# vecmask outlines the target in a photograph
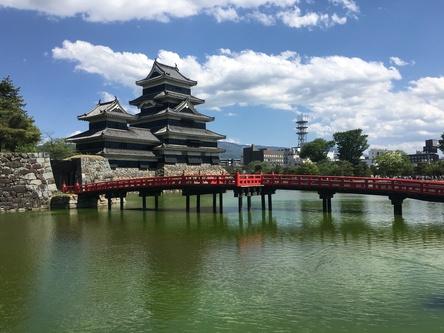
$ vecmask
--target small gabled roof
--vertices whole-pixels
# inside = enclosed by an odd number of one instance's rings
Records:
[[[136,81],[136,84],[142,86],[152,79],[156,79],[159,77],[163,78],[170,79],[184,83],[190,86],[193,86],[197,84],[197,81],[192,80],[182,74],[179,70],[177,66],[171,66],[158,62],[157,59],[154,62],[150,72],[146,78],[141,80]]]
[[[78,120],[84,120],[88,121],[101,118],[108,118],[108,117],[126,120],[130,120],[134,118],[134,116],[126,111],[120,104],[116,96],[114,100],[106,102],[101,102],[100,99],[98,103],[90,112],[78,116]]]

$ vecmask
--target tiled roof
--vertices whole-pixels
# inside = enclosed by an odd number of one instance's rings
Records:
[[[124,139],[146,143],[159,143],[160,141],[147,129],[133,127],[129,127],[128,130],[124,130],[111,128],[107,128],[103,130],[95,131],[88,131],[69,137],[68,140],[74,142],[88,139],[99,138],[99,137],[110,138]]]
[[[131,119],[135,116],[126,111],[120,104],[117,98],[115,100],[107,102],[99,102],[92,110],[87,113],[78,116],[78,120],[87,120],[100,117],[106,116],[106,115],[118,118],[127,119]]]
[[[156,135],[161,135],[170,133],[173,134],[178,134],[196,137],[204,137],[218,139],[225,139],[225,136],[211,131],[206,129],[192,128],[168,125],[153,133]]]

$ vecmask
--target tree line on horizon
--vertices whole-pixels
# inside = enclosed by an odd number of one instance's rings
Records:
[[[277,173],[348,176],[367,176],[374,175],[391,177],[398,176],[413,176],[417,175],[438,176],[444,175],[444,161],[438,161],[428,164],[418,164],[415,168],[405,153],[401,151],[387,152],[377,157],[375,166],[369,167],[361,158],[365,150],[369,149],[368,137],[360,128],[347,131],[333,133],[333,139],[329,141],[322,138],[317,138],[303,145],[300,152],[300,156],[304,161],[300,165],[291,167],[284,167],[263,162],[253,162],[241,168],[229,168],[231,172],[239,171],[268,173],[273,172]],[[49,152],[51,159],[61,159],[69,157],[75,154],[74,145],[67,143],[64,138],[53,138],[48,135],[48,139],[42,142],[42,135],[34,120],[26,111],[24,99],[20,92],[20,87],[15,87],[9,75],[0,81],[0,152]],[[337,148],[338,161],[331,161],[327,155],[333,147]],[[440,141],[440,150],[444,153],[444,132]]]

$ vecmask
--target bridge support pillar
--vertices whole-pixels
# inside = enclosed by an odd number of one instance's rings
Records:
[[[146,210],[147,208],[146,196],[144,194],[142,197],[142,206],[143,210]]]
[[[323,212],[326,213],[331,214],[332,210],[331,200],[333,197],[335,193],[330,191],[319,191],[318,193],[321,200],[322,198]]]
[[[222,214],[223,212],[223,194],[221,191],[219,194],[219,213]]]
[[[268,210],[271,211],[272,211],[272,194],[270,193],[268,193]]]
[[[190,211],[190,195],[186,195],[186,212],[189,213]]]
[[[124,201],[125,195],[121,194],[119,198],[120,198],[120,210],[123,210],[124,208]]]
[[[242,211],[243,199],[242,195],[240,194],[238,197],[238,209],[240,213]]]
[[[212,193],[213,205],[213,213],[216,213],[217,211],[217,193]]]
[[[158,211],[159,207],[159,196],[157,195],[154,196],[155,206],[155,210]]]
[[[265,211],[265,194],[261,193],[261,207],[262,211]]]
[[[107,204],[108,210],[111,210],[112,208],[112,197],[110,196],[105,197],[107,198]]]
[[[200,212],[200,205],[201,207],[200,202],[200,195],[198,195],[200,194],[196,195],[196,210],[199,214]]]
[[[390,195],[389,198],[393,206],[394,210],[394,215],[397,216],[402,216],[402,207],[403,201],[405,198],[404,196],[396,195]]]
[[[251,211],[251,195],[247,195],[247,210],[250,211]]]

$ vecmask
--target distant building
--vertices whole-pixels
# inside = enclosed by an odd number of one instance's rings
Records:
[[[246,165],[254,161],[267,162],[271,164],[280,165],[284,165],[284,156],[285,154],[283,150],[275,150],[267,148],[258,148],[253,144],[249,147],[243,148],[243,160],[245,165]]]
[[[375,165],[375,162],[376,158],[384,154],[389,152],[393,152],[393,150],[384,149],[378,148],[373,148],[368,151],[368,154],[364,160],[367,165],[370,166]]]
[[[439,144],[439,140],[431,139],[429,139],[425,141],[425,145],[423,148],[423,152],[426,153],[435,153],[435,155],[438,151]]]
[[[439,144],[439,140],[431,139],[427,139],[429,140],[425,140],[425,146],[423,146],[423,151],[417,151],[416,154],[412,154],[408,155],[409,158],[412,163],[416,165],[420,163],[424,163],[426,164],[439,160],[439,157],[437,153],[438,151]]]
[[[224,167],[237,167],[242,165],[242,163],[241,159],[235,159],[231,158],[233,159],[220,159],[220,165]]]
[[[287,166],[292,166],[297,165],[301,163],[301,159],[299,156],[299,150],[297,147],[293,147],[291,148],[286,148],[283,150],[284,154],[284,165]]]
[[[428,164],[434,161],[440,160],[438,154],[433,153],[423,152],[417,151],[416,154],[409,154],[408,156],[411,162],[416,165],[420,163],[424,163]]]

